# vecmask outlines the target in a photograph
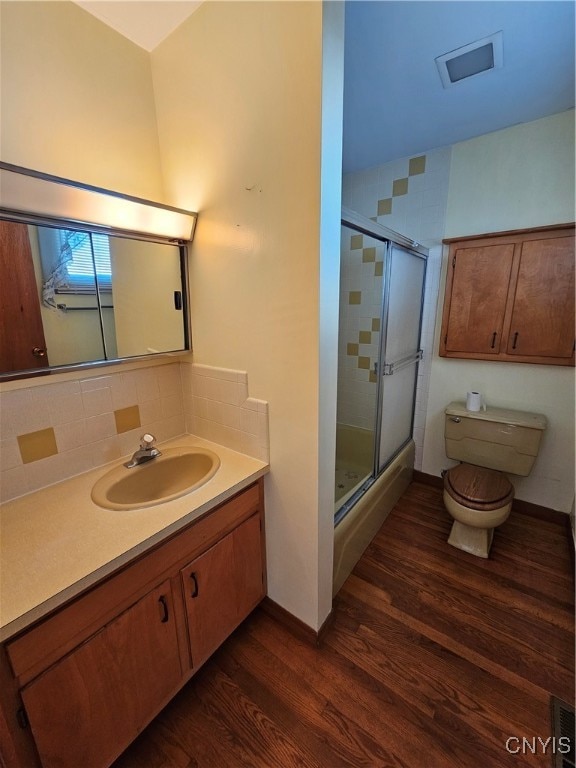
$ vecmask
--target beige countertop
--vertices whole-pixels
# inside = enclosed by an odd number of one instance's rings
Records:
[[[268,472],[269,464],[191,435],[187,435],[164,442],[163,447],[201,446],[211,449],[220,457],[221,464],[217,472],[205,485],[177,499],[158,505],[126,511],[107,510],[96,505],[90,495],[93,484],[114,466],[122,463],[123,459],[3,504],[0,508],[0,642],[5,640],[84,590],[232,496]]]

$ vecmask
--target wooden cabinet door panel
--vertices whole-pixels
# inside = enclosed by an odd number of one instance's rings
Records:
[[[0,221],[0,371],[4,372],[44,367],[48,365],[44,332],[43,328],[31,248],[26,224],[4,221]]]
[[[514,244],[496,244],[483,246],[458,248],[449,267],[453,271],[451,283],[446,287],[450,294],[450,306],[448,323],[445,332],[445,352],[471,352],[497,355],[500,349],[508,288],[514,253]]]
[[[258,603],[264,595],[260,521],[259,515],[254,515],[181,571],[187,613],[193,668],[198,668],[228,636]]]
[[[166,581],[23,689],[22,696],[43,768],[97,768],[108,766],[130,743],[180,686],[182,675],[170,589],[170,581]]]
[[[575,284],[574,275],[574,240],[571,236],[523,242],[507,348],[507,353],[511,355],[533,355],[542,357],[571,358],[574,344],[574,326],[575,322],[574,299]]]

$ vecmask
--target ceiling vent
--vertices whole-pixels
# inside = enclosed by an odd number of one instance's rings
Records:
[[[445,89],[465,79],[502,67],[503,61],[502,31],[499,32],[440,56],[435,59],[436,64]]]

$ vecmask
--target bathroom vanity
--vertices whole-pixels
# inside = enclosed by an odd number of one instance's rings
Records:
[[[85,511],[76,507],[78,552],[74,552],[69,536],[47,542],[35,562],[28,563],[39,581],[47,560],[62,557],[62,567],[80,555],[88,529],[83,518],[103,519],[104,528],[93,525],[92,549],[101,550],[102,567],[91,572],[93,565],[85,566],[86,576],[38,603],[40,595],[29,597],[34,579],[22,585],[22,605],[16,609],[11,603],[5,609],[16,617],[3,624],[3,641],[0,662],[0,724],[2,764],[6,768],[109,766],[263,598],[266,591],[265,568],[263,477],[268,465],[217,447],[222,459],[221,473],[197,492],[160,506],[132,512],[100,510],[87,499]],[[64,506],[75,505],[82,485],[86,490],[99,471],[60,484]],[[131,536],[141,541],[122,554],[110,558],[131,527],[139,525],[141,532]],[[28,497],[54,496],[56,485]],[[17,514],[24,503],[20,498],[9,511]],[[102,533],[107,523],[110,530],[109,545]],[[8,534],[21,522],[8,521]],[[29,610],[17,617],[27,602]],[[46,512],[50,512],[51,499],[47,499]],[[14,578],[15,564],[7,581]]]

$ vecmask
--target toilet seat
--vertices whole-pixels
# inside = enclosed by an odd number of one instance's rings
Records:
[[[507,477],[502,473],[497,471],[464,463],[449,469],[444,475],[444,490],[458,503],[467,508],[482,511],[489,511],[499,509],[512,502],[514,495],[514,487]]]

